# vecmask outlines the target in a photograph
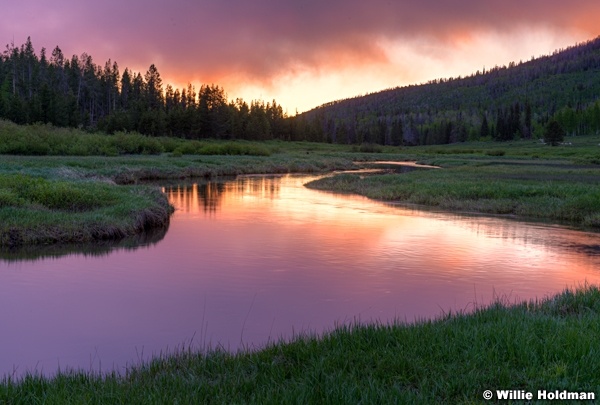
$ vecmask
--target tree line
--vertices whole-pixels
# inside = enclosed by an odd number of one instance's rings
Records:
[[[164,84],[156,66],[152,64],[145,73],[125,69],[121,72],[117,62],[109,60],[98,66],[88,53],[67,58],[57,45],[50,54],[43,47],[37,55],[30,38],[22,46],[8,45],[0,57],[0,117],[20,124],[49,123],[61,127],[77,127],[111,133],[123,131],[155,136],[169,136],[193,139],[231,139],[264,140],[273,139],[351,144],[374,143],[386,145],[410,145],[441,144],[483,139],[506,141],[518,138],[543,138],[548,122],[557,121],[568,135],[600,133],[600,38],[539,58],[481,71],[467,77],[441,79],[329,103],[300,115],[289,116],[276,101],[253,100],[249,104],[241,98],[229,100],[223,88],[213,84],[177,89]]]
[[[0,118],[8,119],[19,124],[50,123],[60,127],[76,127],[113,133],[119,131],[133,131],[152,136],[171,136],[195,139],[207,138],[260,140],[275,139],[301,139],[294,117],[289,117],[275,100],[268,102],[254,100],[249,103],[240,98],[228,100],[225,90],[217,85],[202,85],[198,90],[189,83],[187,88],[177,89],[168,83],[165,87],[156,65],[152,64],[145,73],[135,72],[127,68],[121,72],[117,62],[109,60],[102,65],[96,65],[88,53],[67,58],[57,45],[49,55],[45,47],[37,54],[29,37],[22,46],[8,45],[0,57]]]

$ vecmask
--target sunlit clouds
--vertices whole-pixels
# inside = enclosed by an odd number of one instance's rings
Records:
[[[467,75],[485,68],[542,55],[599,36],[600,3],[595,0],[502,2],[465,0],[450,2],[424,0],[419,2],[378,0],[369,2],[351,0],[315,1],[207,1],[197,2],[180,0],[151,2],[135,0],[125,2],[112,0],[91,3],[66,0],[47,2],[23,0],[5,8],[0,16],[0,40],[20,45],[30,36],[37,52],[44,46],[49,52],[58,44],[67,56],[88,52],[99,65],[109,59],[116,60],[122,70],[126,67],[143,72],[154,62],[165,81],[181,88],[190,82],[196,85],[213,83],[225,88],[230,98],[276,100],[291,114],[312,108],[326,102],[393,87],[429,81],[436,78]]]

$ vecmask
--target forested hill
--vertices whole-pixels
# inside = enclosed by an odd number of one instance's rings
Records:
[[[526,138],[542,136],[544,126],[549,119],[555,118],[569,134],[586,134],[600,132],[600,37],[593,40],[526,62],[514,63],[482,72],[478,71],[471,76],[436,80],[425,84],[396,88],[364,96],[332,102],[302,114],[301,119],[321,137],[331,142],[348,143],[371,142],[385,144],[437,144],[479,139],[511,140],[517,137]]]

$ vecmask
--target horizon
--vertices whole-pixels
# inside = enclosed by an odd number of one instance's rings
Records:
[[[0,37],[19,46],[30,37],[37,55],[43,47],[49,53],[58,45],[67,58],[87,52],[98,66],[109,60],[117,61],[121,75],[126,68],[143,74],[154,63],[164,83],[183,90],[189,82],[198,90],[202,84],[214,84],[224,89],[229,99],[276,101],[291,116],[331,102],[404,86],[423,84],[438,79],[471,75],[478,71],[551,54],[555,51],[594,39],[600,34],[595,23],[600,15],[600,5],[593,1],[582,0],[566,5],[556,1],[547,2],[541,7],[534,1],[524,2],[519,10],[500,2],[491,2],[484,7],[471,0],[463,0],[452,5],[426,1],[418,5],[402,2],[395,4],[379,2],[367,6],[357,2],[318,4],[297,4],[285,2],[272,5],[262,1],[252,5],[234,1],[225,4],[210,1],[201,6],[178,2],[167,5],[147,5],[136,0],[124,5],[110,1],[102,5],[76,3],[71,0],[62,0],[51,5],[31,0],[12,7],[0,19]]]

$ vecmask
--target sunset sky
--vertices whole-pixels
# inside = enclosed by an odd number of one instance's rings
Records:
[[[250,1],[230,0],[105,0],[101,2],[74,0],[21,0],[4,6],[0,18],[0,41],[21,45],[30,36],[37,53],[45,46],[49,54],[57,44],[67,57],[87,51],[100,66],[109,59],[117,61],[122,73],[125,67],[144,73],[152,63],[156,65],[164,81],[182,89],[189,82],[196,86],[213,83],[225,88],[229,98],[276,100],[290,115],[310,109],[327,102],[403,85],[422,83],[436,78],[467,75],[481,69],[531,59],[600,35],[600,2],[596,0],[487,0],[421,1],[293,0]]]

